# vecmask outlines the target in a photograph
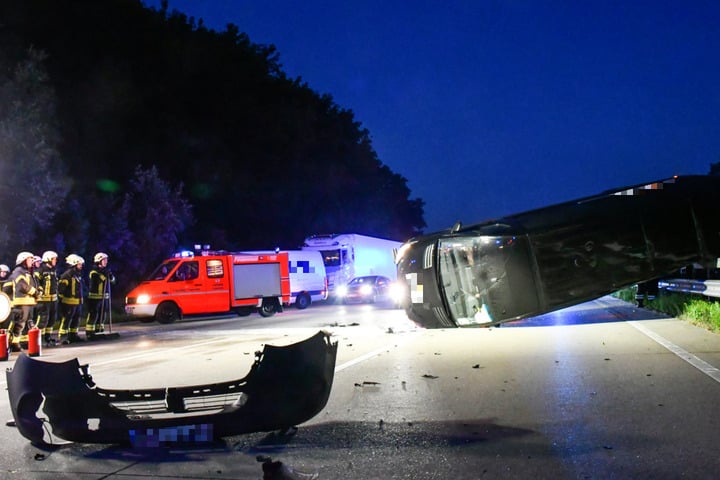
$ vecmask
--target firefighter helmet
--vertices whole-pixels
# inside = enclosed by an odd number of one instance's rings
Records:
[[[33,263],[38,263],[42,261],[42,258],[40,256],[34,255],[33,256]]]
[[[58,257],[57,253],[53,251],[45,251],[42,256],[42,261],[48,263],[49,263],[54,259]]]
[[[20,265],[24,262],[29,258],[31,258],[34,256],[31,252],[23,251],[18,254],[16,258],[16,265]]]
[[[80,256],[76,254],[70,254],[66,259],[67,264],[71,266],[75,266],[79,264],[83,264],[85,263],[84,259]]]
[[[102,260],[107,259],[109,258],[107,254],[102,252],[97,252],[99,253],[96,253],[93,260],[96,264],[101,262]]]
[[[4,264],[0,264],[0,272],[10,272],[10,268],[6,265]]]

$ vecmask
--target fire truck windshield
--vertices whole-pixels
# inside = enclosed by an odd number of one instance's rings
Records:
[[[175,267],[178,264],[179,260],[169,260],[164,262],[156,268],[154,272],[147,279],[156,281],[165,279]]]

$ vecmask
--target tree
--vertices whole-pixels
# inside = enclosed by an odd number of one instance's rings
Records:
[[[177,248],[179,235],[193,223],[192,207],[184,197],[182,184],[173,187],[170,183],[160,178],[156,166],[145,169],[139,166],[135,169],[133,178],[121,204],[115,212],[115,217],[118,221],[118,225],[127,225],[128,235],[118,247],[118,251],[113,252],[119,259],[129,279],[147,275],[153,267]]]
[[[59,138],[55,113],[55,94],[44,67],[45,53],[30,48],[24,58],[14,66],[0,65],[0,206],[0,250],[7,256],[18,250],[29,250],[37,234],[50,226],[69,189],[69,185],[58,150]]]

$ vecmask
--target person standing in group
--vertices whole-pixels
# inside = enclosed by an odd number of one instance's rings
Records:
[[[35,298],[36,302],[31,311],[30,316],[25,323],[21,334],[20,341],[21,346],[24,348],[28,345],[28,334],[30,330],[36,326],[37,302],[42,294],[42,289],[40,285],[39,272],[39,268],[41,264],[41,257],[33,254],[30,270],[30,278],[32,282],[32,285],[36,290]]]
[[[5,264],[0,264],[0,290],[4,284],[7,280],[9,276],[10,272],[10,268]]]
[[[86,337],[89,341],[94,338],[96,334],[103,333],[104,329],[104,316],[109,315],[110,301],[110,285],[115,283],[115,277],[108,267],[108,254],[99,251],[93,258],[94,264],[93,268],[89,273],[89,283],[87,317],[85,328]]]
[[[10,351],[17,352],[22,351],[20,343],[22,333],[26,323],[32,320],[33,310],[36,304],[36,297],[39,293],[31,274],[31,270],[34,257],[32,253],[24,251],[19,253],[16,258],[16,266],[3,286],[3,291],[11,298],[12,304],[12,310],[10,316],[10,323],[8,328],[10,339]]]
[[[60,277],[58,283],[58,294],[60,302],[60,307],[61,319],[58,334],[60,342],[64,345],[84,341],[78,334],[80,318],[83,300],[83,294],[82,271],[85,262],[83,258],[75,254],[71,254],[65,259],[69,267]]]
[[[58,279],[56,269],[58,254],[53,251],[47,251],[43,253],[42,262],[39,269],[34,272],[41,288],[42,292],[38,300],[36,308],[36,325],[41,330],[43,347],[54,346],[56,342],[52,335],[54,326],[57,321],[58,315]]]

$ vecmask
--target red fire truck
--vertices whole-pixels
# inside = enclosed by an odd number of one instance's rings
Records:
[[[154,319],[161,323],[172,323],[184,315],[227,312],[232,311],[243,317],[257,310],[261,316],[268,317],[282,310],[282,305],[290,300],[290,288],[287,252],[268,254],[255,254],[203,251],[198,253],[182,252],[162,262],[149,277],[126,295],[125,310],[128,316],[150,321]]]

